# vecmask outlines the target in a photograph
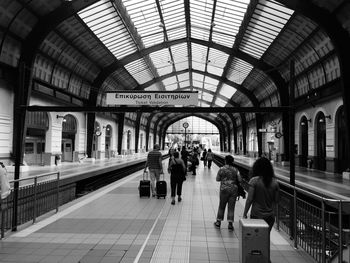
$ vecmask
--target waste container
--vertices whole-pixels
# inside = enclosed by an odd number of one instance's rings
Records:
[[[269,226],[264,220],[260,219],[240,219],[239,224],[239,257],[240,263],[269,263],[270,257],[270,237]]]

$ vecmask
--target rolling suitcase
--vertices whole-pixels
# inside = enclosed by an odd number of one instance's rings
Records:
[[[144,171],[142,180],[140,180],[139,187],[139,193],[140,197],[150,197],[150,180],[148,180],[148,172],[145,172]]]
[[[164,173],[163,176],[163,180],[158,181],[156,184],[156,193],[158,200],[160,197],[164,197],[165,198],[167,194],[167,183],[164,179]]]

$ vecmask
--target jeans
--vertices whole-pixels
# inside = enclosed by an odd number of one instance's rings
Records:
[[[207,162],[208,160],[208,168],[211,168],[212,162],[213,161],[208,159]]]
[[[223,221],[224,217],[225,209],[227,204],[228,209],[227,216],[228,223],[229,222],[233,222],[234,220],[234,213],[237,195],[238,194],[233,194],[232,192],[222,191],[220,191],[220,198],[218,211],[217,216],[217,220],[219,221]]]
[[[182,188],[183,180],[181,177],[180,179],[178,175],[171,175],[170,179],[171,191],[171,197],[175,197],[176,193],[175,195],[176,192],[178,196],[181,196],[182,192]]]
[[[150,178],[150,182],[152,195],[156,195],[156,184],[154,184],[160,180],[160,170],[158,169],[149,169]]]

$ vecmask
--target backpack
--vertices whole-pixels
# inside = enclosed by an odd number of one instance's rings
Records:
[[[184,173],[183,166],[179,163],[176,162],[176,160],[174,160],[175,164],[174,163],[171,167],[171,174],[178,175],[183,175]]]

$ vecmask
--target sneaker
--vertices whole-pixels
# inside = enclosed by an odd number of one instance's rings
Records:
[[[181,202],[182,200],[182,198],[180,197],[178,197],[178,202]]]
[[[175,205],[175,200],[172,200],[171,203],[173,205]]]
[[[214,225],[216,228],[220,228],[221,224],[221,222],[220,221],[216,221],[215,223],[214,221]]]
[[[233,223],[231,222],[229,222],[228,227],[229,230],[232,231],[234,230]]]

